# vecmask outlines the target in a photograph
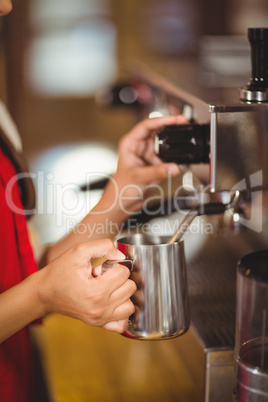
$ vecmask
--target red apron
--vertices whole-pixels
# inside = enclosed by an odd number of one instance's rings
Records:
[[[1,219],[0,228],[0,292],[4,291],[20,282],[29,275],[37,270],[36,263],[33,254],[28,235],[25,216],[15,212],[15,207],[22,211],[23,209],[20,198],[20,193],[17,181],[9,187],[7,186],[17,173],[9,160],[0,149],[0,215]],[[5,341],[0,346],[0,401],[7,402],[30,402],[34,401],[33,366],[33,359],[29,332],[29,328],[26,327]]]

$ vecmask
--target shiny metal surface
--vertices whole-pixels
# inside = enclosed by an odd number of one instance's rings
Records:
[[[242,87],[241,89],[240,87],[240,99],[245,101],[254,102],[267,102],[268,98],[268,90],[266,89],[262,91],[254,91],[250,90],[246,87]]]
[[[168,241],[168,244],[174,244],[172,243],[177,242],[180,240],[187,230],[191,223],[195,218],[198,214],[198,209],[196,208],[194,209],[190,209],[188,213],[186,215],[181,224],[180,224],[178,228]]]
[[[237,236],[232,235],[224,237],[212,235],[207,237],[207,241],[193,259],[188,258],[192,245],[192,236],[184,238],[187,266],[188,289],[189,293],[191,316],[191,325],[187,333],[179,339],[177,345],[179,355],[183,357],[186,366],[194,379],[199,397],[192,400],[196,402],[231,402],[234,382],[234,351],[236,288],[236,269],[237,261],[249,250],[254,239],[247,232]]]
[[[266,155],[268,131],[268,104],[260,104],[240,105],[236,105],[219,106],[213,105],[210,106],[211,116],[211,173],[210,182],[212,191],[224,191],[237,189],[251,191],[255,191],[254,187],[268,188],[268,170],[266,161],[267,159]],[[259,171],[262,176],[260,180],[254,182],[253,178]]]
[[[268,323],[267,319],[268,303],[268,277],[267,266],[268,250],[264,249],[245,255],[239,262],[237,266],[236,328],[235,335],[235,350],[236,372],[234,384],[236,393],[236,401],[240,402],[247,401],[262,402],[268,400]]]
[[[132,260],[125,259],[123,260],[107,260],[102,264],[101,269],[101,274],[102,274],[108,270],[112,268],[117,264],[125,265],[130,270],[132,270]]]
[[[245,363],[243,356],[236,361],[237,370],[236,385],[236,390],[235,401],[240,402],[246,401],[255,402],[264,402],[268,400],[268,372],[260,368],[256,365]],[[263,339],[257,339],[250,342],[250,345],[247,345],[248,349],[249,349],[247,353],[250,357],[246,356],[246,360],[260,360],[260,356],[263,348]],[[266,356],[268,349],[268,343],[266,338],[265,344]]]
[[[135,312],[130,318],[130,322],[124,335],[132,338],[144,340],[152,340],[169,339],[184,334],[188,329],[190,322],[187,285],[186,266],[184,252],[184,244],[182,241],[171,244],[165,244],[168,238],[152,236],[146,236],[142,234],[134,234],[136,235],[118,239],[117,244],[118,249],[124,253],[126,257],[133,260],[133,267],[130,278],[134,280],[137,285],[137,290],[132,299],[135,305]]]

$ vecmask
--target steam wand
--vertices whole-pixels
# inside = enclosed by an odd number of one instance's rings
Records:
[[[185,233],[192,222],[197,216],[205,215],[222,214],[228,209],[234,208],[240,200],[240,194],[237,190],[234,194],[232,199],[230,203],[226,204],[220,203],[216,203],[200,204],[191,208],[186,215],[183,220],[180,224],[178,228],[168,241],[167,244],[172,244],[180,240]]]
[[[198,214],[198,209],[196,208],[192,208],[194,209],[190,209],[185,217],[181,223],[178,228],[172,236],[167,243],[168,244],[172,244],[180,240],[185,233],[189,226]]]

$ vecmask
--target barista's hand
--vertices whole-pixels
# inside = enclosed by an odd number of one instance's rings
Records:
[[[133,281],[128,279],[130,274],[129,269],[122,265],[117,265],[111,270],[103,275],[96,277],[92,277],[92,271],[91,258],[102,258],[113,260],[122,259],[123,254],[115,248],[111,240],[106,239],[104,240],[77,244],[41,270],[38,274],[43,276],[39,292],[39,296],[44,308],[44,313],[55,312],[79,319],[90,325],[101,327],[113,331],[121,333],[125,330],[128,318],[135,310],[130,298],[137,288]]]
[[[170,176],[175,176],[179,174],[179,167],[173,163],[164,163],[154,154],[154,138],[156,133],[166,125],[181,124],[186,124],[186,118],[178,114],[178,116],[167,116],[159,118],[146,119],[138,124],[127,134],[121,140],[119,146],[119,154],[117,171],[108,183],[99,202],[84,219],[80,224],[84,225],[83,229],[89,227],[90,231],[86,230],[82,235],[78,229],[73,231],[59,242],[52,246],[47,254],[48,261],[50,261],[77,242],[81,242],[87,239],[95,239],[103,237],[113,236],[120,231],[121,226],[126,219],[135,212],[141,209],[151,190],[150,186]],[[102,228],[106,230],[98,230]]]
[[[151,183],[156,183],[171,176],[175,176],[179,174],[179,167],[174,163],[164,163],[158,158],[154,152],[154,138],[156,133],[162,128],[167,125],[178,124],[184,124],[187,122],[184,116],[167,116],[159,118],[153,118],[144,120],[138,124],[127,134],[122,138],[119,144],[119,157],[117,170],[114,179],[120,193],[124,199],[124,208],[131,213],[141,208],[147,192]]]

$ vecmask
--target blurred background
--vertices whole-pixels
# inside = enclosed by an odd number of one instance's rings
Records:
[[[212,93],[220,88],[238,87],[246,82],[250,76],[249,49],[247,38],[247,27],[268,27],[268,4],[266,0],[157,0],[14,0],[12,13],[1,20],[0,41],[0,96],[6,103],[21,133],[25,153],[33,170],[53,172],[61,183],[67,180],[82,184],[84,179],[81,175],[85,165],[91,171],[112,173],[116,166],[116,146],[120,137],[137,122],[137,115],[131,107],[121,106],[113,108],[109,99],[109,86],[129,80],[129,72],[138,61],[156,71],[176,85],[191,91],[198,85],[203,91]],[[176,351],[178,340],[160,343],[136,343],[119,336],[92,329],[64,317],[51,316],[46,319],[42,328],[37,329],[38,344],[42,352],[46,378],[51,400],[57,402],[112,401],[116,400],[129,401],[197,401],[194,391],[194,379],[187,373]],[[56,240],[64,232],[51,229],[46,218],[46,226],[41,219],[37,225],[41,242]]]
[[[104,110],[96,104],[96,94],[116,82],[128,78],[128,72],[134,61],[138,60],[160,72],[177,85],[194,85],[197,72],[201,69],[201,56],[216,51],[217,40],[204,42],[204,37],[228,35],[245,36],[249,26],[267,26],[267,0],[190,0],[186,2],[182,0],[152,0],[129,2],[122,0],[14,0],[14,9],[10,15],[2,20],[1,45],[2,53],[1,96],[6,101],[22,135],[26,154],[30,156],[46,148],[64,143],[98,139],[114,144],[135,123],[135,115],[125,108],[123,114],[121,109]],[[227,57],[221,59],[221,70],[227,69],[229,58],[237,56],[231,49],[232,41],[218,45],[218,52]],[[234,63],[228,72],[230,81],[237,71]],[[243,48],[240,44],[240,55],[249,50],[246,37]],[[7,85],[2,84],[4,75],[7,79]],[[245,70],[247,67],[243,63],[239,66]],[[248,77],[249,65],[248,70],[243,74]],[[219,65],[213,67],[220,69]]]

